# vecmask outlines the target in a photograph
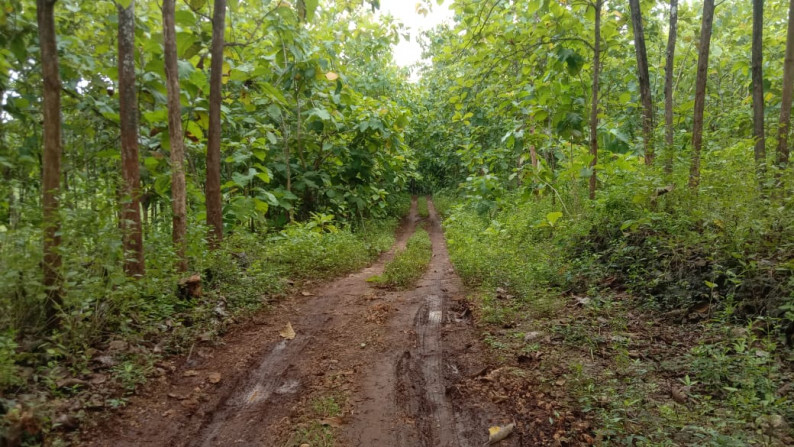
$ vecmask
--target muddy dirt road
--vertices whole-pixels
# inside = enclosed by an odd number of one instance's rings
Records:
[[[409,216],[400,228],[395,246],[372,266],[332,282],[321,284],[289,299],[227,335],[219,346],[198,347],[189,359],[173,360],[171,373],[146,388],[126,408],[84,435],[85,445],[106,446],[156,445],[161,446],[254,446],[325,445],[333,438],[337,446],[482,446],[488,439],[487,427],[511,422],[511,416],[490,400],[460,391],[460,384],[485,375],[485,353],[472,326],[460,281],[451,266],[437,213],[429,200],[429,219],[417,218],[415,200]],[[434,255],[426,273],[414,288],[406,291],[390,291],[374,288],[366,279],[382,272],[385,264],[421,224],[429,231]],[[278,335],[289,321],[295,330],[295,338],[287,341]],[[499,445],[524,445],[520,432]],[[314,444],[305,440],[314,429],[323,434]]]

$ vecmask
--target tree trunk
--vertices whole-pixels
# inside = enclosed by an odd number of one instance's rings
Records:
[[[118,5],[118,64],[122,173],[124,181],[122,199],[122,228],[125,263],[125,271],[128,275],[139,277],[144,275],[145,269],[140,210],[140,181],[138,147],[138,118],[134,56],[135,52],[134,39],[135,28],[134,9],[135,2],[132,0],[127,8]]]
[[[697,68],[697,73],[695,89],[695,99],[693,117],[693,131],[692,140],[693,152],[690,170],[689,185],[693,189],[699,187],[700,177],[700,161],[701,151],[706,89],[708,70],[708,62],[714,10],[714,0],[704,0],[704,4],[703,11]]]
[[[597,138],[598,116],[599,83],[600,61],[600,33],[602,0],[596,0],[594,5],[595,11],[594,53],[593,64],[593,76],[592,99],[590,118],[590,151],[592,158],[590,165],[592,171],[589,183],[589,198],[594,200],[597,182],[597,177],[596,166],[598,158],[598,142]]]
[[[643,109],[643,131],[645,154],[645,165],[653,165],[654,153],[653,137],[654,129],[653,104],[651,95],[648,62],[639,0],[630,0],[631,17],[634,34],[634,42],[637,64],[641,98]]]
[[[778,131],[777,166],[781,171],[785,169],[789,160],[788,138],[790,129],[790,121],[792,102],[792,95],[794,88],[794,0],[790,0],[789,17],[784,65],[780,118]],[[782,172],[778,172],[778,177],[782,176]]]
[[[61,159],[62,151],[61,109],[60,98],[61,84],[55,32],[54,7],[56,0],[37,0],[37,17],[40,48],[43,85],[43,168],[42,172],[43,242],[43,281],[46,291],[45,313],[47,329],[55,329],[60,323],[58,311],[63,302],[62,279],[60,272],[62,262],[59,250],[61,241],[60,232],[59,204]]]
[[[763,59],[763,8],[764,0],[753,0],[753,20],[752,43],[752,54],[751,58],[752,68],[753,102],[753,112],[755,145],[754,152],[759,185],[762,185],[764,178],[766,153],[765,152],[764,100],[763,77],[762,65]]]
[[[677,32],[678,4],[678,0],[670,0],[670,19],[668,40],[666,52],[665,75],[665,85],[664,89],[665,101],[665,126],[666,144],[665,171],[668,175],[673,173],[674,148],[673,111],[673,94],[674,60]]]
[[[220,161],[221,125],[222,80],[226,0],[215,0],[212,24],[211,63],[210,74],[209,123],[207,156],[206,191],[206,206],[207,224],[210,230],[209,239],[211,248],[217,248],[223,238],[222,201],[220,187]]]
[[[172,177],[172,207],[173,211],[172,226],[172,238],[178,258],[177,269],[181,272],[188,271],[188,264],[186,256],[186,186],[184,166],[184,143],[181,119],[180,87],[179,83],[175,29],[175,0],[164,0],[162,9],[164,37],[164,56],[168,105],[169,136],[171,149],[170,153]]]

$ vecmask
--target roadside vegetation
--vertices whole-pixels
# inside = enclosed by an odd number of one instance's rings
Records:
[[[388,56],[401,25],[373,13],[377,2],[260,2],[246,6],[236,1],[137,1],[103,2],[10,0],[0,10],[0,229],[0,445],[52,443],[97,413],[123,405],[148,379],[165,374],[158,361],[173,354],[190,353],[196,342],[214,342],[232,324],[317,281],[360,269],[393,244],[393,232],[411,200],[402,193],[413,174],[413,150],[404,143],[410,112],[405,106],[407,71],[396,67]]]
[[[432,245],[428,233],[423,228],[418,228],[406,243],[405,249],[396,253],[393,259],[386,264],[383,274],[371,277],[368,281],[383,287],[402,289],[408,288],[414,285],[424,274],[430,262],[432,254]]]
[[[423,182],[414,189],[436,192],[434,203],[443,213],[445,231],[454,267],[471,289],[470,303],[486,343],[491,346],[497,369],[523,385],[509,389],[473,382],[467,391],[507,397],[494,403],[519,410],[517,430],[537,445],[557,445],[562,439],[575,445],[791,445],[794,420],[791,335],[794,331],[794,182],[789,157],[794,40],[794,2],[677,2],[631,2],[453,2],[456,24],[428,33],[427,52],[433,63],[424,72],[416,113],[426,125],[413,130],[408,141],[431,142],[417,157]],[[537,421],[532,409],[556,415],[545,424]],[[526,396],[519,389],[537,390]]]
[[[590,428],[600,443],[654,445],[738,445],[757,444],[786,445],[792,441],[788,422],[794,415],[791,382],[794,378],[789,366],[794,354],[786,342],[787,315],[766,316],[746,307],[753,297],[744,286],[781,273],[779,267],[744,270],[730,251],[721,251],[711,235],[704,235],[690,214],[649,212],[646,226],[632,228],[625,224],[636,219],[641,207],[617,207],[609,201],[565,218],[557,212],[551,198],[525,201],[521,206],[479,215],[476,204],[437,199],[446,214],[444,225],[452,262],[473,293],[469,296],[485,338],[502,365],[516,365],[538,381],[537,386],[561,387],[567,392],[556,400],[559,410],[577,410],[592,422]],[[746,237],[764,237],[741,231]]]

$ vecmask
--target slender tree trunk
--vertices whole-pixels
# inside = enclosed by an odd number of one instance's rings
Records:
[[[782,177],[782,170],[786,169],[789,159],[788,139],[790,130],[790,122],[792,102],[792,95],[794,92],[794,0],[791,0],[789,8],[789,19],[787,33],[787,41],[785,54],[781,106],[778,133],[777,164],[778,168],[781,172],[778,172],[778,178]]]
[[[60,323],[58,311],[63,299],[61,270],[62,260],[59,250],[61,241],[60,232],[59,204],[61,159],[62,150],[61,109],[60,98],[61,84],[55,31],[54,10],[55,0],[37,0],[37,18],[41,57],[43,88],[43,159],[42,166],[43,248],[43,281],[46,291],[45,314],[48,329],[55,329]]]
[[[531,164],[534,170],[537,170],[538,166],[538,157],[536,148],[534,143],[530,143],[529,150],[530,150]],[[535,131],[535,123],[533,122],[530,127],[530,134],[531,138],[534,137]]]
[[[211,62],[210,75],[209,122],[207,157],[206,192],[206,206],[207,224],[210,229],[209,239],[211,248],[217,248],[223,238],[222,201],[220,187],[220,161],[221,125],[222,80],[226,0],[215,0],[212,24]]]
[[[168,106],[169,136],[171,149],[170,153],[172,177],[172,207],[173,211],[172,226],[172,237],[178,258],[177,269],[181,272],[188,271],[188,262],[186,256],[186,186],[184,166],[184,142],[181,118],[180,90],[177,57],[177,49],[175,31],[175,0],[163,0],[162,14],[163,16],[165,68]]]
[[[759,186],[763,185],[766,159],[765,144],[764,109],[764,97],[762,64],[763,60],[763,8],[764,0],[753,0],[752,57],[751,55],[752,69],[753,101],[754,135],[755,141],[754,153]]]
[[[600,35],[602,0],[596,0],[594,5],[595,11],[594,53],[593,64],[593,76],[592,99],[590,118],[590,151],[592,158],[590,165],[592,171],[589,183],[589,199],[595,199],[595,195],[597,182],[597,175],[596,166],[598,159],[598,142],[597,138],[598,116],[599,83],[600,67]]]
[[[118,5],[118,64],[122,173],[124,180],[122,199],[122,228],[125,259],[125,272],[131,276],[143,276],[145,272],[140,206],[140,181],[138,147],[138,118],[134,55],[135,51],[134,40],[135,27],[134,10],[135,2],[132,0],[127,8]]]
[[[673,86],[675,49],[677,34],[678,0],[670,0],[670,19],[668,40],[666,52],[665,75],[665,85],[664,89],[665,101],[665,128],[666,144],[665,171],[669,176],[673,171],[674,149],[673,108]]]
[[[653,165],[654,153],[653,137],[654,129],[653,104],[651,95],[648,62],[639,0],[630,0],[631,16],[634,35],[634,43],[637,62],[638,76],[640,87],[641,100],[643,108],[643,132],[645,152],[645,165]]]
[[[695,99],[693,117],[693,141],[692,139],[693,152],[690,170],[689,185],[693,189],[699,187],[700,177],[700,163],[705,102],[706,88],[708,72],[708,62],[714,10],[714,0],[704,0],[704,4],[702,20],[695,90]]]

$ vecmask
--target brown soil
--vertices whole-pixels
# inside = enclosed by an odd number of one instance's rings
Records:
[[[198,346],[189,357],[170,362],[170,373],[145,388],[129,405],[83,434],[83,445],[102,446],[160,445],[165,446],[273,446],[296,445],[389,446],[481,446],[488,442],[488,426],[518,422],[517,431],[499,446],[537,445],[526,435],[527,425],[513,419],[519,414],[494,396],[492,388],[510,375],[491,368],[488,354],[471,322],[461,283],[451,266],[437,213],[429,200],[429,219],[418,219],[414,201],[410,215],[398,233],[395,247],[371,266],[359,272],[300,293],[228,334],[218,346]],[[412,290],[392,291],[377,289],[365,280],[381,272],[396,250],[401,250],[417,225],[426,225],[433,245],[433,258],[426,274]],[[525,382],[512,378],[503,385],[511,388],[510,394],[530,395]],[[282,339],[279,334],[289,321],[297,334],[293,340]],[[313,429],[324,434],[323,442],[312,444],[304,439]],[[337,406],[333,411],[324,409],[319,403],[331,401]]]

